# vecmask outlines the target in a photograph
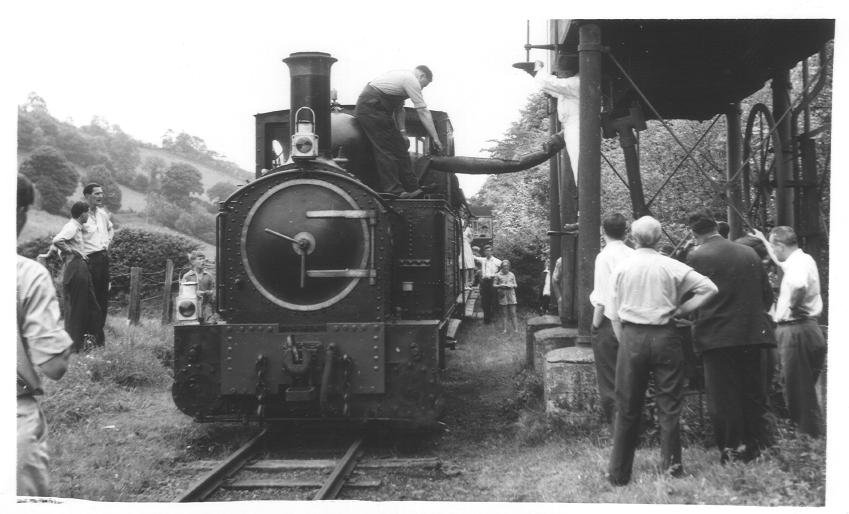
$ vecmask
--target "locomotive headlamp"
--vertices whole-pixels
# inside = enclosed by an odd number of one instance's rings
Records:
[[[296,130],[292,137],[292,159],[310,159],[315,158],[318,154],[318,137],[315,133],[315,114],[313,110],[308,107],[302,107],[297,110],[295,117],[295,124]]]
[[[174,304],[175,306],[175,315],[174,317],[176,322],[198,322],[199,306],[199,301],[197,291],[197,282],[187,281],[185,282],[180,282],[180,289]]]
[[[187,318],[194,317],[196,313],[196,306],[195,302],[189,300],[185,300],[180,302],[178,306],[178,310],[181,317]]]

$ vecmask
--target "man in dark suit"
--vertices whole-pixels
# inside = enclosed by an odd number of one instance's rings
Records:
[[[696,351],[702,354],[706,387],[716,440],[723,464],[730,460],[752,461],[768,445],[773,421],[761,383],[761,353],[764,346],[773,344],[764,313],[772,301],[772,293],[764,268],[756,252],[750,247],[729,241],[720,235],[713,215],[706,209],[699,209],[688,214],[688,223],[700,246],[689,254],[687,261],[695,270],[710,278],[718,288],[718,294],[697,309],[694,327],[694,344]]]

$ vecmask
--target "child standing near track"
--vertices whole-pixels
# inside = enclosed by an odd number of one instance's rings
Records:
[[[517,301],[516,298],[515,289],[517,286],[515,276],[510,270],[510,264],[509,260],[504,260],[501,264],[499,271],[495,276],[493,282],[493,287],[498,291],[498,300],[501,307],[504,323],[503,333],[507,333],[508,319],[508,315],[512,326],[512,331],[517,333],[516,308]]]

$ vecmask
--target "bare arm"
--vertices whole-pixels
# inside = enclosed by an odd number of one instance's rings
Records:
[[[417,108],[416,111],[422,123],[425,127],[433,142],[439,151],[443,151],[443,146],[439,138],[433,122],[431,112],[426,108]]]
[[[612,323],[613,328],[615,336],[618,341],[622,341],[622,325],[621,321],[617,320],[613,320]]]
[[[691,313],[700,307],[714,296],[719,291],[711,281],[712,288],[701,290],[694,292],[693,296],[679,306],[674,313],[674,317],[682,317]]]
[[[603,305],[595,305],[594,307],[592,323],[592,327],[598,329],[602,323],[604,315],[604,309],[605,309]]]
[[[405,128],[406,118],[405,111],[403,106],[396,110],[394,114],[394,118],[396,126],[400,132],[405,133],[406,129]]]
[[[752,234],[760,240],[762,241],[770,258],[776,265],[780,267],[780,263],[777,258],[771,245],[763,233],[757,229],[753,229]]]

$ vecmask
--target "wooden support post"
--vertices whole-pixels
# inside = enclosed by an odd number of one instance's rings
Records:
[[[784,114],[791,106],[789,95],[791,88],[789,70],[777,70],[774,74],[771,82],[773,101],[773,117],[776,121],[776,131],[781,142],[781,154],[775,156],[776,176],[777,187],[775,192],[776,214],[776,225],[786,225],[798,230],[794,209],[796,193],[788,182],[794,181],[793,170],[793,142],[791,138],[791,114]]]
[[[128,318],[131,324],[138,324],[140,319],[140,304],[141,282],[141,267],[131,267],[130,274],[130,286],[129,301]]]
[[[165,275],[163,285],[163,301],[162,306],[163,306],[161,323],[164,325],[170,323],[172,319],[172,302],[171,293],[174,268],[174,262],[169,258],[166,262]]]
[[[727,178],[731,178],[742,168],[742,151],[743,141],[741,123],[741,111],[739,103],[730,103],[726,109],[727,145]],[[730,230],[729,239],[734,240],[744,235],[743,222],[736,209],[731,206],[741,209],[743,205],[742,190],[742,178],[738,178],[729,184],[728,195],[728,204],[727,213]]]

